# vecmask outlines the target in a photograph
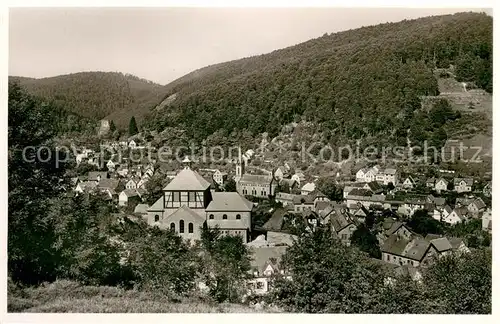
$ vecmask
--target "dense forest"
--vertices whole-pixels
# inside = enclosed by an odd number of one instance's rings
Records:
[[[164,95],[162,86],[129,74],[110,72],[83,72],[39,79],[19,77],[9,77],[10,81],[16,81],[31,94],[44,98],[64,107],[69,111],[96,120],[108,117],[119,127],[127,128],[130,117],[138,110],[148,110],[156,105]]]
[[[420,96],[438,94],[438,83],[432,71],[437,68],[454,66],[458,80],[471,82],[488,91],[492,92],[492,17],[478,13],[460,13],[455,15],[436,16],[360,28],[323,36],[303,43],[267,54],[214,65],[193,72],[166,86],[166,97],[177,93],[176,99],[165,108],[156,111],[150,116],[148,126],[161,131],[168,127],[179,127],[186,130],[190,138],[201,140],[218,131],[228,135],[232,133],[247,130],[254,134],[266,132],[273,136],[278,133],[282,125],[302,118],[317,123],[328,140],[354,139],[375,137],[393,140],[406,133],[421,107]]]

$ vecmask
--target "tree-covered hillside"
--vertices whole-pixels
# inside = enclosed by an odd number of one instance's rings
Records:
[[[438,84],[432,69],[454,65],[461,80],[475,82],[477,86],[492,92],[492,17],[476,13],[462,13],[453,15],[437,16],[360,28],[323,36],[297,45],[267,54],[210,66],[193,72],[165,86],[166,97],[177,93],[176,99],[166,107],[155,110],[148,120],[149,127],[161,131],[168,127],[178,127],[186,129],[190,137],[202,140],[220,129],[228,135],[235,131],[248,130],[254,134],[266,132],[276,136],[282,125],[303,118],[317,123],[328,140],[355,139],[375,136],[389,140],[402,136],[410,126],[417,110],[421,108],[420,95],[438,95]]]
[[[18,81],[22,87],[26,88],[29,93],[52,101],[56,104],[66,107],[70,111],[91,119],[102,119],[111,114],[115,124],[123,128],[127,126],[132,112],[138,109],[148,111],[158,103],[164,95],[162,86],[146,80],[131,75],[112,72],[84,72],[39,79],[19,77],[10,77],[10,81]]]

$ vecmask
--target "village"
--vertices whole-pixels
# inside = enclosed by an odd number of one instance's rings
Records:
[[[388,280],[399,273],[408,273],[417,281],[421,275],[419,269],[430,264],[435,256],[468,252],[469,248],[463,238],[435,234],[419,235],[408,224],[414,215],[422,212],[444,226],[450,226],[480,220],[483,232],[492,234],[491,179],[457,176],[455,171],[438,169],[433,177],[404,173],[396,166],[384,168],[378,164],[361,168],[347,175],[339,172],[328,177],[326,182],[342,191],[334,196],[320,191],[321,176],[293,168],[286,162],[271,169],[254,166],[251,162],[256,159],[264,159],[265,153],[250,148],[222,164],[220,169],[200,167],[186,155],[182,160],[163,164],[147,158],[134,163],[123,157],[121,161],[115,157],[122,148],[130,152],[145,150],[143,146],[132,140],[106,143],[107,160],[91,149],[82,149],[76,156],[77,165],[87,164],[99,169],[72,178],[72,195],[100,193],[120,210],[120,215],[146,221],[149,225],[172,230],[187,241],[193,243],[200,239],[200,231],[204,223],[213,228],[218,227],[222,235],[239,235],[252,252],[252,278],[248,282],[248,291],[258,295],[266,294],[271,288],[271,278],[276,275],[293,276],[280,267],[280,258],[301,231],[312,231],[317,226],[328,226],[342,243],[350,246],[353,233],[360,227],[376,218],[375,230],[381,254],[379,261],[386,267]],[[155,203],[147,204],[148,182],[153,178],[163,179],[167,183]],[[261,221],[255,221],[258,213]]]

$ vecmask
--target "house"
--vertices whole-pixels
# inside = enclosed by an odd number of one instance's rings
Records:
[[[344,186],[343,191],[343,198],[345,199],[353,189],[360,189],[364,187],[365,185],[365,183],[352,183],[348,185],[346,185]]]
[[[432,216],[435,220],[442,221],[451,214],[453,210],[449,205],[444,205],[446,206],[442,207],[437,206],[433,208],[432,212]]]
[[[76,185],[75,192],[79,193],[92,192],[97,190],[97,183],[94,181],[83,181],[81,182],[80,182]]]
[[[119,194],[118,203],[119,206],[127,206],[130,200],[135,197],[140,198],[140,196],[139,192],[135,189],[125,189]]]
[[[439,193],[443,191],[447,191],[448,189],[448,181],[446,179],[442,178],[441,178],[437,180],[435,184],[435,191]]]
[[[211,192],[210,183],[197,172],[187,166],[181,170],[163,190],[164,194],[148,210],[147,222],[151,225],[158,225],[164,228],[172,228],[184,238],[190,241],[200,239],[199,225],[206,221],[209,227],[218,225],[221,229],[223,235],[241,235],[245,243],[250,235],[251,227],[251,211],[254,205],[236,192]],[[187,226],[187,230],[183,226]]]
[[[467,207],[469,213],[474,216],[477,216],[486,209],[486,205],[482,199],[480,198],[476,198],[478,199],[474,199]]]
[[[120,165],[116,170],[116,171],[120,176],[125,177],[127,176],[129,171],[128,167],[124,165]]]
[[[458,193],[466,192],[470,192],[472,191],[473,179],[471,178],[454,178],[454,190]]]
[[[381,248],[382,256],[382,260],[386,262],[403,266],[405,265],[415,267],[426,264],[428,264],[431,258],[439,253],[437,249],[427,240],[420,238],[412,238],[408,239],[395,234],[388,237]]]
[[[373,182],[366,183],[363,187],[363,189],[368,190],[369,190],[375,194],[379,194],[379,193],[383,192],[383,188],[380,186],[379,182],[375,181],[371,181]]]
[[[356,224],[352,218],[349,214],[346,208],[338,207],[340,208],[336,208],[333,215],[330,215],[330,224],[337,237],[340,239],[343,244],[349,246],[351,242],[350,241],[352,234],[357,228]]]
[[[113,159],[110,159],[106,164],[106,165],[108,169],[108,170],[113,171],[114,171],[117,165],[116,163],[111,160]]]
[[[276,191],[277,183],[272,176],[264,175],[258,175],[244,174],[237,182],[237,192],[243,195],[249,195],[259,197],[267,198],[270,196],[274,196]]]
[[[483,211],[482,220],[482,229],[490,233],[492,232],[492,213],[490,209],[487,209],[484,213]]]
[[[492,186],[492,182],[490,181],[488,182],[487,182],[483,188],[482,193],[483,191],[484,196],[489,197],[491,197]]]
[[[402,187],[406,189],[414,189],[416,186],[416,182],[411,175],[405,178],[402,184]]]
[[[101,180],[98,185],[98,189],[102,190],[111,189],[117,191],[123,189],[123,183],[122,185],[119,179],[110,178],[106,178]]]
[[[460,197],[458,199],[457,197],[455,201],[456,207],[468,207],[474,200],[474,198]]]
[[[307,195],[314,191],[316,189],[316,185],[312,182],[308,183],[306,183],[301,189],[301,195]]]
[[[93,181],[97,184],[99,183],[101,179],[105,179],[109,178],[108,172],[90,171],[88,174],[88,181]]]
[[[129,140],[128,147],[131,149],[135,149],[137,147],[137,143],[133,140],[131,140],[130,142]]]
[[[449,215],[444,217],[442,220],[444,222],[453,225],[466,220],[468,209],[464,207],[454,208],[453,210]]]
[[[379,183],[384,184],[382,185],[387,185],[392,182],[393,186],[397,184],[399,179],[397,170],[392,168],[385,168],[387,169],[379,170],[375,175],[375,180]]]
[[[426,181],[426,187],[429,188],[433,188],[434,190],[435,186],[436,180],[433,176],[432,178],[428,178]]]
[[[146,189],[146,183],[147,183],[149,179],[148,177],[144,177],[138,181],[136,187],[139,188]]]
[[[285,276],[287,275],[285,271],[281,266],[281,259],[287,248],[286,246],[275,246],[271,247],[250,248],[251,259],[250,264],[251,267],[250,272],[251,277],[247,281],[247,289],[249,294],[265,295],[272,289],[272,278],[276,276]]]
[[[288,176],[288,170],[284,167],[278,167],[274,172],[274,176],[276,180],[280,181],[286,177]]]
[[[245,244],[250,248],[272,247],[275,246],[292,246],[295,241],[296,241],[298,236],[278,231],[268,231],[264,234],[260,235],[254,240]]]
[[[136,180],[132,179],[130,179],[130,180],[126,182],[125,187],[127,189],[137,189],[137,184]]]
[[[368,168],[362,168],[356,172],[356,182],[365,182],[366,174],[368,172]]]
[[[214,192],[212,195],[212,199],[206,208],[207,225],[210,227],[214,227],[218,226],[222,234],[226,235],[241,236],[244,242],[248,241],[251,228],[251,214],[253,207],[253,203],[247,200],[247,199],[236,192]]]
[[[221,172],[221,171],[217,169],[213,174],[213,179],[219,186],[223,186],[224,182],[227,180],[228,174],[225,172]]]
[[[299,195],[292,194],[280,192],[277,192],[275,196],[275,200],[276,202],[280,202],[283,206],[289,205],[293,206],[294,204],[294,198]]]
[[[298,184],[294,179],[288,179],[284,178],[279,182],[280,186],[287,186],[291,192],[293,190],[296,188],[297,188]]]
[[[291,176],[291,179],[296,181],[298,185],[300,185],[302,181],[303,183],[305,180],[305,175],[301,172],[296,172],[295,174]]]
[[[301,212],[309,210],[314,210],[314,197],[310,195],[294,195],[293,200],[294,212]]]

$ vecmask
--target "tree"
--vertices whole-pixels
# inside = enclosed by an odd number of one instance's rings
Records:
[[[351,237],[351,242],[353,245],[358,247],[361,251],[366,252],[372,257],[377,259],[381,259],[381,252],[378,241],[376,237],[366,226],[362,224],[354,231]]]
[[[112,119],[110,122],[110,127],[109,129],[111,133],[114,133],[116,129],[116,127]]]
[[[451,254],[437,259],[424,273],[423,284],[425,285],[427,298],[429,302],[435,305],[435,312],[439,313],[464,314],[491,314],[491,305],[492,289],[491,282],[492,276],[491,271],[492,266],[491,249],[487,248],[482,248],[463,254]]]
[[[131,136],[135,135],[139,132],[138,129],[135,118],[133,115],[129,123],[129,136]]]
[[[224,191],[229,192],[236,192],[237,190],[236,186],[236,182],[235,182],[234,178],[229,178],[224,184]]]
[[[250,263],[249,251],[240,236],[221,236],[218,228],[209,228],[204,224],[201,235],[201,241],[204,252],[202,258],[201,276],[205,283],[208,287],[210,296],[219,302],[229,301],[230,302],[239,302],[244,293],[246,288],[245,281],[249,275]]]
[[[162,197],[163,193],[163,189],[168,183],[168,178],[167,178],[163,176],[158,173],[156,173],[145,183],[145,188],[147,191],[145,198],[147,204],[150,205],[154,204],[158,199]]]
[[[317,186],[318,190],[327,196],[330,200],[335,201],[340,201],[343,199],[343,195],[342,190],[339,186],[336,185],[336,181],[333,177],[330,177],[326,178],[320,178],[318,181]]]
[[[410,227],[417,233],[422,235],[433,234],[443,234],[443,229],[442,224],[438,221],[429,216],[427,210],[418,209],[413,215],[411,219],[407,224]]]
[[[47,203],[51,198],[59,196],[68,184],[63,180],[66,167],[64,162],[66,155],[55,149],[51,139],[57,134],[54,111],[50,105],[44,105],[25,93],[17,84],[10,83],[8,97],[8,189],[9,193],[8,202],[8,273],[14,281],[29,284],[33,284],[54,279],[56,264],[59,257],[52,247],[56,240],[54,229],[55,225],[47,213]]]
[[[277,279],[270,297],[273,302],[282,307],[287,311],[313,313],[355,313],[368,312],[377,301],[378,297],[378,291],[383,284],[383,274],[379,266],[364,254],[355,248],[344,246],[339,240],[335,239],[329,227],[318,226],[313,232],[301,234],[295,243],[288,249],[283,257],[283,267],[289,271],[293,276],[292,280],[284,279]]]
[[[387,190],[390,191],[394,190],[395,188],[394,184],[391,182],[389,182],[387,186]]]

